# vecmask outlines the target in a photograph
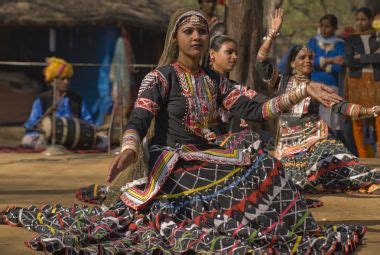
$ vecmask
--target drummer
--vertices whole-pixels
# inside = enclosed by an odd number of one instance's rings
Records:
[[[73,74],[73,66],[61,58],[51,57],[46,59],[47,65],[43,72],[45,80],[49,87],[56,86],[56,106],[55,108],[57,117],[73,117],[81,119],[90,124],[94,124],[92,117],[84,101],[80,95],[70,90],[70,79]],[[34,101],[29,118],[24,125],[26,131],[21,144],[26,147],[38,148],[42,148],[46,146],[46,142],[42,134],[38,131],[37,127],[40,121],[45,117],[50,115],[54,109],[53,102],[53,88],[43,93]]]

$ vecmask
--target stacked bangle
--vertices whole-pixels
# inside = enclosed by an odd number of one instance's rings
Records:
[[[274,31],[276,30],[270,29],[269,28],[267,36],[266,36],[262,39],[266,40],[273,39],[277,38],[280,34],[281,33]]]

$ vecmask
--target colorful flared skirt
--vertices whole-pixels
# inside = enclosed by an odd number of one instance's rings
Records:
[[[362,187],[366,187],[372,184],[379,183],[379,178],[375,169],[371,169],[363,164],[359,162],[358,158],[351,154],[345,146],[339,141],[332,139],[327,139],[319,142],[310,147],[309,150],[294,155],[283,157],[281,161],[285,170],[287,175],[291,178],[301,191],[309,192],[332,191],[339,191],[356,190]]]
[[[65,208],[58,205],[48,205],[41,208],[10,208],[3,212],[3,222],[11,225],[25,227],[39,234],[27,244],[30,248],[55,254],[125,254],[133,252],[148,254],[157,251],[167,254],[187,252],[233,254],[261,253],[292,254],[331,254],[335,251],[349,252],[354,250],[360,243],[366,231],[364,227],[351,225],[319,226],[313,218],[297,188],[287,176],[281,162],[270,156],[262,146],[258,136],[251,132],[247,132],[249,139],[242,139],[239,143],[243,144],[250,139],[245,151],[249,156],[249,165],[245,165],[245,156],[240,165],[236,165],[240,156],[233,150],[198,150],[193,146],[189,146],[173,153],[178,155],[172,168],[165,172],[160,164],[155,164],[161,173],[154,167],[150,174],[148,183],[138,185],[135,189],[123,194],[113,206],[107,209],[96,206],[90,206]],[[158,157],[157,163],[172,162],[170,157]],[[156,192],[151,198],[148,188]],[[236,138],[242,137],[238,133]],[[167,156],[167,152],[161,151]],[[155,181],[155,185],[149,184]]]

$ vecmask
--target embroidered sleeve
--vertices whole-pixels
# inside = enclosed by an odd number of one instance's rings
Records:
[[[307,97],[306,90],[306,83],[294,90],[290,92],[274,98],[270,100],[265,96],[252,90],[242,90],[232,85],[228,79],[223,79],[220,86],[222,98],[222,105],[226,110],[230,111],[233,115],[243,119],[257,121],[271,118],[278,116],[282,113],[287,111],[294,105],[300,102]]]
[[[121,152],[125,151],[126,149],[130,149],[134,151],[136,154],[137,155],[139,154],[139,150],[140,146],[139,145],[141,141],[139,135],[136,130],[132,129],[127,129],[124,134],[123,137],[122,141]]]
[[[273,88],[276,89],[279,83],[280,78],[279,73],[279,71],[274,66],[267,58],[266,60],[260,61],[256,61],[256,69],[258,73],[264,82],[266,83],[269,88]]]
[[[276,97],[271,99],[263,104],[262,110],[262,114],[264,119],[268,119],[280,116],[282,112],[283,113],[289,110],[295,105],[299,103],[304,99],[307,97],[306,88],[307,84],[303,83],[302,85],[295,89],[289,92]]]
[[[138,153],[139,144],[142,138],[144,138],[150,126],[152,119],[159,113],[161,106],[165,103],[169,88],[168,87],[168,83],[163,75],[158,70],[154,70],[145,76],[142,82],[138,93],[138,97],[136,101],[127,125],[127,129],[123,137],[123,142],[122,151],[126,149],[131,149]]]
[[[373,114],[369,114],[366,107],[356,104],[350,103],[346,101],[343,101],[333,105],[331,109],[332,112],[346,116],[351,117],[354,119],[373,117]]]

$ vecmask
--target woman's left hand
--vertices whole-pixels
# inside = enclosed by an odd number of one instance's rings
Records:
[[[335,90],[321,83],[314,82],[310,82],[310,83],[306,88],[307,94],[311,97],[319,102],[323,105],[327,107],[331,107],[334,104],[339,102],[343,100],[336,92]]]

